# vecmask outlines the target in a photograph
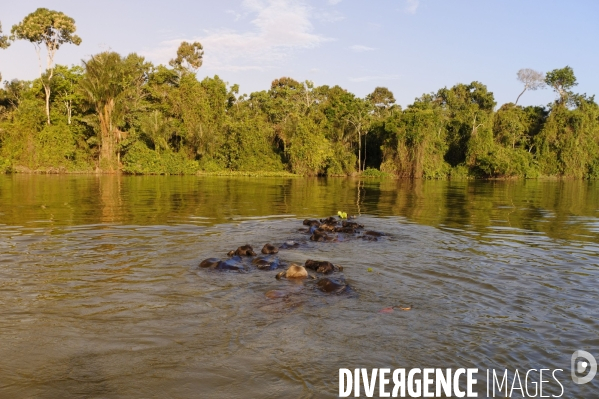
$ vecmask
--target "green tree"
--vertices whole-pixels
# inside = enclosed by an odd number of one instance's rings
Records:
[[[501,106],[495,114],[493,129],[496,140],[502,145],[513,149],[519,147],[531,152],[534,148],[534,138],[540,131],[547,116],[546,108],[535,106],[520,107],[512,103],[508,103]]]
[[[40,78],[44,88],[46,99],[46,107],[47,123],[50,124],[50,105],[51,85],[54,69],[54,58],[57,51],[61,45],[69,43],[77,45],[81,44],[81,38],[73,33],[76,31],[75,20],[61,12],[45,9],[47,8],[38,8],[36,11],[26,16],[21,23],[14,25],[11,30],[11,38],[30,41],[34,46],[38,57],[40,72]],[[44,78],[42,69],[41,54],[41,45],[45,46],[47,53],[47,70],[48,72]]]
[[[0,22],[0,49],[5,49],[9,47],[10,45],[9,39],[7,36],[3,35],[2,34],[2,26]]]
[[[599,177],[599,107],[592,97],[587,97],[583,95],[570,95],[574,106],[572,110],[559,104],[554,106],[541,131],[535,138],[537,149],[537,157],[542,175],[558,175],[577,178],[591,177],[595,178]]]
[[[437,98],[433,95],[424,95],[419,98],[403,112],[389,115],[381,126],[386,134],[386,138],[383,144],[383,161],[380,167],[382,171],[393,173],[401,177],[420,178],[441,178],[446,177],[450,169],[444,158],[448,149],[446,137],[446,127],[445,112]]]
[[[282,77],[272,81],[269,92],[252,93],[252,101],[256,101],[260,104],[262,109],[268,116],[270,122],[274,126],[276,137],[285,156],[289,156],[289,147],[297,128],[298,121],[304,117],[311,103],[309,94],[307,94],[305,85],[289,77]]]
[[[71,126],[73,114],[75,104],[81,101],[81,97],[77,91],[78,83],[83,76],[84,70],[81,66],[74,66],[70,68],[62,65],[56,65],[54,76],[52,83],[52,101],[59,104],[67,118],[67,124]]]
[[[363,160],[364,169],[368,166],[378,168],[382,162],[383,155],[382,152],[382,146],[390,132],[385,126],[388,120],[394,120],[393,114],[401,112],[401,106],[395,104],[395,99],[393,94],[387,87],[376,87],[373,92],[366,96],[366,100],[372,104],[373,114],[372,122],[369,129],[364,139],[364,162]]]
[[[462,163],[471,168],[475,165],[477,156],[482,154],[489,150],[489,145],[493,142],[492,131],[492,119],[495,103],[493,93],[488,91],[486,86],[479,82],[473,82],[468,85],[458,84],[450,89],[446,88],[439,90],[434,101],[438,101],[444,110],[445,118],[447,118],[446,128],[449,148],[445,156],[446,161],[454,167]]]
[[[172,103],[172,117],[178,125],[177,134],[183,141],[184,146],[189,156],[199,160],[201,166],[210,169],[225,168],[225,160],[217,159],[225,139],[225,128],[228,108],[230,107],[230,93],[225,82],[217,76],[205,79],[199,82],[194,74],[184,74],[181,78],[178,85],[169,96]]]
[[[376,107],[380,109],[388,109],[396,102],[392,92],[388,88],[384,87],[376,87],[371,94],[367,95],[366,99],[372,103]]]
[[[148,65],[144,64],[142,58],[134,54],[124,58],[113,52],[102,52],[84,63],[85,73],[79,84],[80,92],[86,104],[95,111],[97,117],[100,149],[99,156],[100,165],[111,170],[115,169],[118,156],[117,151],[117,144],[123,137],[123,133],[118,129],[118,125],[122,122],[128,112],[132,108],[142,95],[141,88],[147,77]]]
[[[5,82],[4,87],[4,92],[5,98],[10,107],[16,110],[19,106],[25,93],[32,87],[31,82],[14,79],[13,80]]]
[[[148,113],[144,113],[141,118],[140,123],[141,131],[154,147],[154,150],[159,153],[162,151],[168,151],[170,147],[168,144],[172,131],[169,121],[164,117],[160,111],[156,110]]]
[[[305,118],[298,121],[296,131],[290,143],[288,152],[291,167],[293,172],[304,175],[318,175],[323,173],[328,159],[331,155],[330,143],[324,136],[321,130],[311,118]]]
[[[198,42],[190,43],[183,40],[178,49],[176,58],[171,60],[168,64],[178,70],[191,72],[195,72],[202,66],[204,53],[202,45]]]
[[[327,173],[336,175],[353,174],[357,169],[358,164],[356,151],[357,143],[354,127],[348,120],[354,107],[353,105],[357,100],[355,95],[338,86],[329,87],[327,86],[321,86],[315,89],[316,95],[319,99],[318,106],[319,112],[323,115],[326,120],[326,124],[322,124],[327,139],[331,142],[333,154],[329,161],[327,169]]]
[[[248,171],[281,171],[285,169],[281,161],[281,156],[274,144],[274,129],[268,122],[267,116],[257,107],[253,107],[249,101],[243,101],[235,107],[235,117],[228,120],[225,127],[226,135],[226,142],[221,148],[220,158],[226,159],[226,167],[231,170]]]
[[[2,26],[0,22],[0,49],[5,49],[9,47],[10,45],[9,38],[6,36],[2,35]],[[2,80],[2,76],[0,72],[0,83]]]
[[[572,94],[570,89],[578,84],[572,68],[568,66],[560,69],[555,69],[551,71],[546,74],[545,83],[554,89],[554,90],[559,96],[559,103],[564,104],[566,103],[568,99]]]
[[[370,124],[372,121],[372,105],[370,102],[357,98],[351,103],[349,110],[350,111],[346,118],[347,123],[352,127],[357,139],[358,155],[358,171],[362,171],[364,168],[362,161],[362,136],[366,135],[370,128]]]

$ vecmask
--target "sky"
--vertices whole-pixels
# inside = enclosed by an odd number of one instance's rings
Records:
[[[83,40],[80,46],[64,45],[55,56],[58,64],[77,65],[94,54],[109,50],[125,55],[134,51],[156,64],[166,64],[173,58],[181,41],[199,41],[204,47],[204,62],[198,73],[198,78],[217,75],[230,84],[239,84],[241,94],[268,89],[272,80],[285,76],[301,81],[310,80],[316,85],[338,85],[363,98],[378,86],[390,88],[399,104],[405,107],[423,94],[460,83],[481,82],[493,92],[498,105],[515,101],[523,86],[517,79],[517,71],[525,67],[544,72],[570,65],[580,83],[574,90],[579,93],[599,94],[599,53],[596,48],[599,37],[599,1],[495,0],[379,0],[372,1],[344,0],[231,0],[207,1],[105,0],[101,2],[89,2],[65,0],[45,1],[21,0],[1,7],[0,16],[4,34],[10,32],[10,28],[39,7],[61,11],[75,19],[78,34]],[[39,76],[39,66],[33,44],[19,40],[6,50],[0,50],[0,72],[4,80],[19,79],[31,80]],[[525,93],[518,103],[523,105],[546,105],[557,97],[551,89]]]

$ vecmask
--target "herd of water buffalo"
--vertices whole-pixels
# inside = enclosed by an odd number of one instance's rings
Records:
[[[323,292],[339,294],[347,291],[349,287],[341,274],[334,278],[327,275],[343,272],[343,267],[326,260],[306,260],[303,266],[293,263],[288,264],[280,259],[277,255],[281,250],[300,248],[301,244],[294,241],[286,241],[277,247],[269,243],[265,244],[260,251],[261,255],[256,253],[251,245],[247,244],[229,252],[227,259],[213,258],[204,259],[199,265],[200,268],[222,271],[230,271],[245,272],[253,269],[264,270],[284,269],[276,275],[276,279],[309,279],[316,280],[316,288]],[[378,232],[364,229],[364,226],[354,221],[339,219],[333,216],[322,220],[308,219],[303,221],[304,227],[299,230],[310,235],[310,240],[316,242],[328,242],[343,241],[349,239],[359,239],[371,241],[376,241],[385,234]],[[317,275],[308,272],[313,272]]]

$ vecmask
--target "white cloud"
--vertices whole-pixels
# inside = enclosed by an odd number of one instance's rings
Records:
[[[350,81],[355,82],[367,82],[372,81],[391,80],[395,80],[399,79],[399,75],[372,75],[368,76],[365,76],[353,78],[349,78]]]
[[[374,48],[362,45],[352,45],[354,46],[350,46],[350,49],[355,52],[361,52],[372,51],[376,49]]]
[[[338,4],[343,0],[328,0],[328,2],[330,5],[334,5]]]
[[[235,17],[234,21],[237,21],[243,17],[244,15],[241,14],[234,10],[228,9],[229,10],[225,10],[225,12],[234,16]]]
[[[193,38],[192,41],[200,41],[204,48],[204,68],[234,71],[249,70],[263,70],[274,66],[287,58],[297,49],[314,48],[327,41],[333,40],[314,33],[310,18],[310,9],[305,3],[291,0],[243,0],[243,6],[254,19],[250,21],[253,26],[251,30],[243,32],[227,29],[215,31],[206,31],[204,35]],[[165,63],[173,57],[180,42],[185,39],[163,41],[157,48],[142,53],[147,57],[158,62]],[[238,19],[238,14],[233,16]]]
[[[340,21],[346,18],[339,12],[335,10],[331,12],[318,10],[320,11],[316,14],[316,18],[320,21],[326,23],[332,23]]]
[[[407,2],[405,9],[406,12],[411,14],[415,14],[419,5],[419,0],[406,0],[406,4]]]

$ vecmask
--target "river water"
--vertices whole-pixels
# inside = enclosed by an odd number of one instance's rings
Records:
[[[570,378],[570,357],[575,350],[586,350],[599,358],[599,183],[579,181],[455,182],[334,179],[13,175],[0,177],[0,398],[335,398],[339,392],[339,368],[479,368],[479,397],[486,397],[485,370],[564,369],[556,374],[568,398],[598,398],[599,377],[585,385],[575,385]],[[197,268],[201,260],[212,257],[226,258],[227,251],[248,243],[259,249],[266,243],[281,244],[291,239],[301,244],[300,248],[279,251],[280,261],[303,263],[307,259],[328,260],[345,268],[341,274],[351,289],[339,295],[321,293],[310,281],[302,283],[274,279],[278,271],[221,272]],[[337,213],[344,210],[370,229],[386,233],[378,242],[345,237],[335,242],[310,242],[306,233],[299,231],[305,218],[323,218]],[[560,388],[550,376],[544,395],[560,395]],[[411,306],[410,311],[379,312],[391,306]],[[283,298],[269,299],[265,294],[274,289],[285,293]]]

